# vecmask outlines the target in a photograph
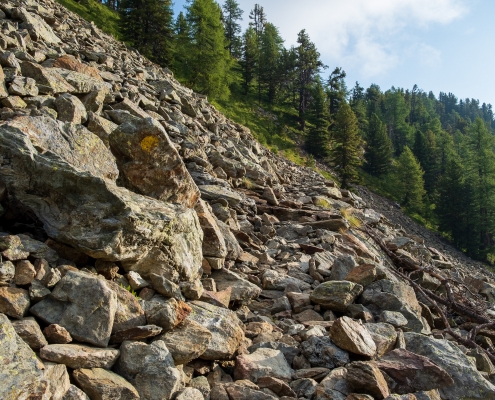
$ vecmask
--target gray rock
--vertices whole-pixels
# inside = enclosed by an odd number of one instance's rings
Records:
[[[28,317],[21,320],[13,321],[12,324],[17,334],[35,351],[37,351],[48,343],[43,334],[39,325],[33,317]]]
[[[30,78],[20,77],[16,77],[11,83],[8,89],[10,94],[14,95],[25,96],[38,96],[38,88],[34,79]]]
[[[352,392],[347,380],[347,370],[343,367],[332,369],[332,371],[320,382],[321,383],[317,386],[315,396],[315,400],[344,400],[348,399],[348,395]]]
[[[110,371],[99,368],[95,368],[93,369],[78,369],[73,372],[73,377],[77,383],[91,399],[106,400],[112,400],[116,399],[123,400],[139,400],[140,398],[137,390],[126,380],[120,376]]]
[[[191,311],[191,306],[180,300],[178,301],[173,298],[167,299],[159,295],[155,295],[150,301],[143,302],[143,308],[145,311],[147,322],[150,324],[156,325],[160,327],[165,331],[169,331],[175,327],[187,317]]]
[[[70,388],[70,378],[66,366],[62,364],[58,364],[49,362],[45,362],[44,365],[43,377],[48,383],[48,390],[51,394],[50,400],[60,400],[65,399],[65,397]]]
[[[348,305],[354,302],[356,298],[363,290],[362,286],[352,282],[346,281],[329,281],[321,284],[315,288],[310,297],[311,301],[317,304],[319,304],[333,311],[337,311],[341,312],[345,311]]]
[[[271,341],[273,342],[261,342],[254,344],[247,349],[251,353],[255,351],[259,348],[268,348],[281,351],[285,357],[290,366],[292,364],[295,357],[299,355],[301,351],[298,347],[289,345],[285,343],[281,342],[277,342]]]
[[[407,319],[404,317],[402,313],[393,311],[383,311],[380,316],[380,321],[386,323],[393,325],[395,327],[402,327],[407,325],[408,323]]]
[[[27,312],[30,306],[30,298],[27,290],[13,287],[0,287],[0,313],[4,313],[13,318],[19,319],[23,317]]]
[[[143,326],[139,326],[135,327],[125,330],[116,332],[111,336],[110,343],[115,344],[121,343],[126,340],[140,340],[145,339],[159,335],[162,332],[163,328],[155,325],[147,325]]]
[[[203,244],[202,248],[204,256],[208,257],[225,258],[227,255],[227,249],[224,236],[217,223],[216,219],[212,214],[210,206],[201,199],[200,198],[195,207],[195,210],[198,216],[200,224],[204,234]]]
[[[43,347],[40,351],[40,357],[45,360],[65,365],[72,369],[87,368],[100,368],[109,369],[113,366],[120,354],[119,350],[113,349],[103,349],[80,345],[72,344],[51,344]]]
[[[68,391],[67,391],[62,399],[63,400],[90,400],[88,396],[80,389],[76,386],[71,384],[69,387]]]
[[[32,78],[38,83],[38,88],[44,90],[38,90],[43,94],[63,93],[67,92],[70,93],[75,91],[75,88],[70,85],[61,75],[49,68],[44,68],[37,64],[27,61],[23,61],[21,64],[21,71],[23,76]]]
[[[55,100],[55,106],[57,110],[58,116],[57,118],[61,121],[70,123],[79,124],[83,123],[87,121],[87,113],[85,108],[82,102],[77,97],[70,94],[63,94]]]
[[[313,336],[301,344],[302,353],[309,361],[312,367],[320,367],[332,369],[338,367],[343,366],[350,362],[349,354],[335,345],[329,337]]]
[[[259,348],[251,354],[242,354],[236,358],[234,373],[234,379],[239,380],[246,379],[255,382],[262,377],[271,377],[280,379],[286,381],[290,381],[293,372],[282,353],[278,350],[266,348]]]
[[[335,281],[344,281],[349,272],[354,268],[358,266],[357,262],[355,261],[354,257],[348,255],[344,255],[337,258],[334,262],[330,270],[329,279]]]
[[[170,298],[174,298],[178,300],[184,300],[179,285],[176,284],[165,277],[167,276],[151,273],[150,277],[153,289],[165,297]]]
[[[194,301],[188,304],[193,308],[191,313],[186,319],[196,322],[209,330],[212,335],[212,339],[206,350],[201,356],[202,359],[209,360],[223,360],[232,358],[244,338],[243,325],[235,313],[227,309],[218,307],[199,301]]]
[[[15,268],[14,264],[10,261],[5,261],[1,263],[0,264],[0,282],[7,283],[13,280],[15,273]]]
[[[175,367],[173,358],[163,341],[158,340],[149,345],[145,343],[125,341],[120,348],[121,354],[115,369],[120,375],[127,379],[134,385],[142,399],[158,400],[171,398],[174,394],[183,388],[182,377],[180,371]]]
[[[116,332],[133,328],[137,326],[141,326],[146,324],[145,314],[137,298],[127,290],[112,281],[107,281],[106,283],[109,288],[114,291],[117,297],[117,306],[114,321],[112,328],[112,334]]]
[[[39,15],[28,12],[25,8],[20,7],[13,9],[13,16],[17,18],[22,20],[25,26],[33,40],[45,42],[49,44],[56,44],[62,42],[56,35],[51,28]]]
[[[73,338],[98,346],[107,346],[109,341],[117,308],[117,296],[113,290],[109,288],[105,281],[82,272],[69,271],[60,281],[52,292],[51,297],[45,299],[34,305],[31,309],[31,313],[50,324],[58,324],[67,329]]]
[[[262,290],[262,289],[250,282],[242,278],[237,274],[231,271],[224,269],[216,271],[213,271],[211,276],[215,281],[218,292],[224,290],[230,287],[232,288],[231,301],[247,301],[258,298]]]
[[[175,399],[176,400],[204,400],[204,397],[202,393],[197,389],[191,387],[187,387],[179,392],[179,393]]]
[[[370,334],[376,346],[377,350],[376,356],[379,357],[385,354],[394,349],[397,339],[397,334],[394,327],[392,325],[385,323],[366,323],[364,325]]]
[[[242,198],[239,194],[225,187],[218,186],[214,185],[202,185],[198,186],[201,193],[201,197],[206,200],[226,199],[230,206],[236,206],[241,202]]]
[[[434,363],[446,371],[454,381],[454,385],[440,389],[441,398],[456,399],[467,399],[471,400],[478,399],[495,399],[495,386],[483,377],[470,362],[468,358],[456,345],[452,344],[445,340],[440,340],[410,332],[404,333],[407,349],[412,352],[428,358]]]

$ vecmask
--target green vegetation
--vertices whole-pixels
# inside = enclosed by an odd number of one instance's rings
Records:
[[[56,0],[61,4],[71,11],[76,13],[86,20],[92,21],[101,29],[105,32],[113,36],[119,40],[123,40],[123,36],[121,33],[119,22],[120,22],[120,14],[97,1],[93,0],[85,0],[85,2],[77,2],[74,0]]]

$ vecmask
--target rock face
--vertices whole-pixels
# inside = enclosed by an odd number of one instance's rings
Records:
[[[83,272],[69,271],[60,281],[52,292],[50,297],[41,301],[30,309],[33,314],[50,324],[58,324],[64,327],[75,339],[98,346],[104,346],[108,345],[111,334],[117,306],[117,296],[104,281]]]
[[[412,352],[428,358],[439,367],[446,371],[454,381],[454,384],[440,389],[441,396],[446,398],[467,399],[495,399],[495,387],[480,374],[460,349],[444,340],[439,340],[414,333],[404,333],[407,349]]]

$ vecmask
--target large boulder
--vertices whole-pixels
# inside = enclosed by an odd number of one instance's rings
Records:
[[[43,224],[48,235],[56,240],[70,245],[95,258],[110,261],[122,261],[124,268],[137,271],[143,276],[148,276],[150,272],[165,271],[183,280],[196,280],[202,261],[202,234],[195,211],[136,194],[116,185],[118,170],[113,156],[100,139],[82,126],[59,123],[49,118],[41,117],[22,117],[0,124],[0,151],[4,161],[0,168],[0,176],[6,184],[9,193],[34,212]]]
[[[105,281],[89,274],[77,271],[68,271],[55,287],[50,296],[36,304],[31,308],[30,312],[49,324],[57,324],[62,326],[70,333],[72,337],[80,341],[103,347],[108,345],[114,321],[117,305],[117,296],[113,290],[109,288]]]
[[[448,373],[453,380],[454,384],[440,389],[440,394],[442,398],[448,399],[471,400],[479,399],[490,400],[495,399],[495,386],[485,379],[468,358],[455,344],[452,344],[445,340],[436,339],[412,332],[408,332],[404,334],[407,349],[412,352],[428,358],[435,364]]]
[[[150,117],[122,124],[110,134],[109,141],[111,149],[117,156],[119,166],[128,188],[139,193],[167,202],[178,203],[190,208],[194,206],[200,195],[199,190],[189,174],[180,156],[168,136],[165,130],[157,121]]]
[[[200,301],[195,301],[188,303],[192,308],[192,313],[186,318],[198,323],[209,330],[212,334],[212,338],[206,350],[201,356],[202,359],[211,360],[223,360],[232,358],[244,338],[243,325],[235,313],[227,309],[219,307]]]

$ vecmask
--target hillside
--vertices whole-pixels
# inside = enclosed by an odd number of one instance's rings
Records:
[[[359,195],[338,187],[311,168],[302,167],[262,146],[250,130],[226,117],[203,96],[181,85],[170,73],[52,0],[6,0],[0,3],[2,23],[0,113],[0,399],[118,399],[233,400],[310,399],[495,399],[494,309],[495,283],[492,274],[412,224],[385,200],[362,188]]]

